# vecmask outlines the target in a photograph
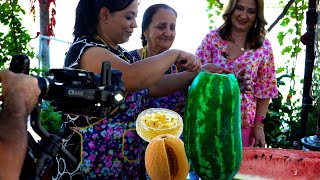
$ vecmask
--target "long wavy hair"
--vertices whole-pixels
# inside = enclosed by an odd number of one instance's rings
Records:
[[[245,45],[245,47],[249,47],[251,49],[257,49],[262,46],[265,36],[267,32],[264,27],[268,24],[267,23],[264,17],[264,0],[255,0],[257,8],[256,13],[256,20],[253,26],[250,28],[246,38]],[[220,27],[219,29],[219,33],[222,39],[227,40],[232,40],[231,33],[232,26],[231,17],[237,4],[238,0],[229,0],[225,5],[225,10],[222,15],[224,22]]]
[[[76,11],[76,16],[73,35],[75,40],[80,37],[85,36],[91,36],[96,34],[96,29],[98,22],[98,16],[101,9],[101,8],[106,7],[110,12],[111,13],[122,10],[129,6],[134,0],[80,0],[77,6]]]
[[[141,33],[142,46],[146,46],[147,45],[147,41],[146,38],[143,33],[144,32],[148,29],[152,21],[153,16],[161,9],[171,10],[175,15],[177,18],[177,13],[173,8],[166,4],[154,4],[147,8],[145,12],[144,13],[142,23],[142,35]]]

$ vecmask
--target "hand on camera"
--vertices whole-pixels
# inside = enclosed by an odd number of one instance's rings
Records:
[[[40,89],[38,88],[38,84],[37,79],[31,76],[26,75],[22,74],[17,74],[7,70],[4,70],[0,71],[0,80],[2,84],[2,92],[1,101],[10,101],[13,103],[18,103],[24,105],[27,109],[28,113],[30,113],[33,109],[38,100],[38,97],[40,93]]]

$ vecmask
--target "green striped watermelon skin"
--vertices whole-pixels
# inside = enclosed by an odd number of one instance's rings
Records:
[[[241,164],[242,154],[241,126],[240,99],[241,97],[238,83],[236,77],[232,74],[216,74],[204,72],[200,72],[195,78],[189,89],[184,118],[184,139],[187,156],[193,170],[204,180],[208,179],[232,179],[239,170]]]

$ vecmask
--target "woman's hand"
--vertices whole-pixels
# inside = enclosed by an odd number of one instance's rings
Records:
[[[242,68],[236,75],[237,78],[239,83],[240,89],[240,91],[244,93],[248,93],[248,92],[252,91],[252,79],[249,73],[248,74],[245,68]]]
[[[208,71],[212,73],[217,73],[221,74],[224,73],[228,74],[233,73],[232,71],[220,66],[219,66],[209,63],[210,64],[201,65],[203,66],[199,69],[199,73],[201,71]]]
[[[179,54],[179,55],[175,63],[178,67],[182,67],[186,69],[186,71],[193,72],[197,72],[202,65],[201,61],[197,60],[196,56],[195,55],[184,51],[180,51]]]
[[[252,91],[252,80],[250,74],[248,73],[247,72],[245,68],[242,68],[236,75],[236,77],[239,83],[240,89],[240,91],[246,93]],[[197,71],[207,71],[213,73],[220,73],[218,74],[224,73],[228,74],[233,73],[232,71],[223,67],[219,66],[210,63],[208,64],[202,65],[202,67]]]
[[[264,148],[265,146],[265,142],[264,125],[261,123],[257,122],[256,121],[252,131],[250,142],[254,141],[254,142],[253,146],[255,147],[259,147]]]

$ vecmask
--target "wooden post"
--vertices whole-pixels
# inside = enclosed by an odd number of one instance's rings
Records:
[[[39,49],[39,59],[41,63],[40,66],[42,68],[50,68],[50,56],[49,41],[46,39],[42,38],[42,36],[40,36]],[[40,9],[40,34],[43,35],[48,35],[47,30],[47,28],[49,24],[49,17],[48,0],[41,0],[39,1]]]

